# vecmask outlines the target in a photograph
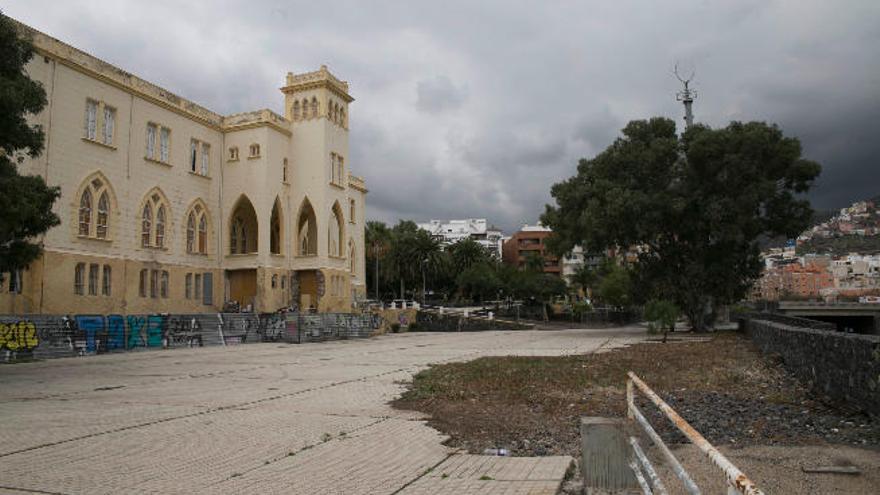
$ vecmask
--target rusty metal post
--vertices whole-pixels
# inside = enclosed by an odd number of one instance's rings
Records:
[[[636,437],[629,437],[629,442],[632,447],[635,457],[640,468],[640,473],[643,469],[644,474],[650,482],[651,492],[658,495],[666,495],[667,493],[665,486],[645,453],[641,448]]]
[[[639,464],[635,461],[631,461],[629,465],[632,470],[634,474],[638,484],[642,490],[644,495],[654,495],[644,476],[640,469]]]
[[[736,490],[732,493],[750,495],[764,495],[762,491],[741,471],[710,443],[652,390],[636,375],[632,372],[628,372],[628,376],[637,388],[649,398],[684,435],[705,454],[710,458],[713,463],[723,471],[730,488]]]
[[[633,419],[632,409],[634,406],[634,392],[632,380],[627,376],[626,387],[627,415],[627,419]]]
[[[653,428],[637,407],[633,405],[630,411],[639,425],[657,447],[664,456],[675,474],[681,481],[688,494],[693,495],[700,495],[701,493],[698,487],[678,460],[659,435]]]

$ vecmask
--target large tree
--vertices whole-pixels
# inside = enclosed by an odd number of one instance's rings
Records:
[[[16,167],[27,157],[36,158],[43,149],[44,134],[39,125],[32,125],[27,121],[28,116],[39,113],[47,103],[45,92],[40,84],[30,79],[23,68],[32,57],[33,49],[30,43],[20,37],[12,21],[0,12],[0,272],[12,272],[25,267],[41,255],[42,245],[35,238],[61,222],[51,209],[60,192],[57,187],[48,187],[42,176],[20,175]]]
[[[741,299],[761,271],[758,240],[763,236],[794,236],[807,227],[813,210],[801,194],[807,191],[821,170],[819,164],[803,159],[799,140],[785,136],[777,126],[758,122],[735,122],[719,130],[697,124],[677,137],[674,122],[663,117],[629,122],[620,138],[593,159],[581,159],[576,176],[554,185],[551,192],[557,206],[548,205],[541,221],[555,231],[548,244],[560,254],[580,243],[588,252],[613,247],[640,246],[638,260],[633,269],[637,299],[644,301],[652,297],[667,298],[680,307],[695,330],[703,330],[714,318],[714,307]]]

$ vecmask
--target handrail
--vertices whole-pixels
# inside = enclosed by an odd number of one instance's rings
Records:
[[[644,427],[647,422],[634,403],[634,385],[652,401],[681,432],[705,454],[724,472],[728,486],[728,493],[738,493],[746,495],[764,495],[762,491],[741,471],[733,464],[652,390],[633,372],[627,372],[627,411],[630,418],[635,417],[639,419],[639,423]],[[666,447],[661,441],[658,446]]]

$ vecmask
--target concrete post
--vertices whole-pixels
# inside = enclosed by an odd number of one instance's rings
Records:
[[[625,420],[617,418],[595,417],[582,417],[580,427],[582,447],[582,460],[581,465],[585,494],[626,493],[638,493],[639,486],[629,465],[631,457],[630,452],[630,447],[626,439]]]

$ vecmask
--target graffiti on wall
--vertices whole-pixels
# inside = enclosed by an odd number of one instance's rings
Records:
[[[99,315],[87,314],[71,316],[51,315],[30,315],[0,316],[0,358],[8,361],[89,355],[142,350],[263,342],[283,342],[296,343],[331,339],[369,336],[380,322],[371,315],[278,313],[270,314],[234,313],[210,313],[206,314]]]
[[[0,350],[5,350],[14,352],[27,351],[31,351],[39,345],[39,339],[37,335],[36,327],[33,322],[26,320],[10,323],[0,323]]]

